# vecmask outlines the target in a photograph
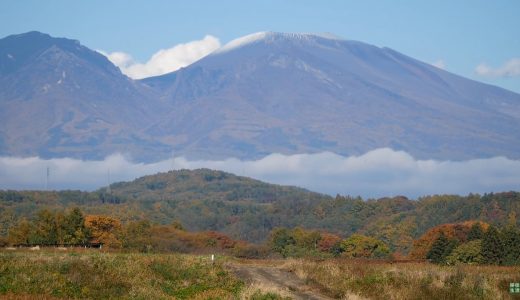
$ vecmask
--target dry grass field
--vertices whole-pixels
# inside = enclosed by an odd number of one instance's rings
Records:
[[[42,250],[33,252],[16,250],[9,252],[0,252],[0,296],[8,297],[25,296],[43,298],[78,298],[101,299],[235,299],[243,288],[243,283],[222,268],[220,263],[212,264],[207,257],[189,255],[169,254],[106,253],[93,250],[76,252]]]
[[[175,299],[325,299],[511,299],[515,297],[508,289],[510,282],[520,282],[520,267],[472,266],[441,266],[424,263],[392,263],[388,262],[334,259],[322,260],[295,259],[275,260],[247,260],[219,256],[214,264],[205,256],[174,254],[155,254],[102,252],[98,250],[64,251],[43,249],[39,251],[19,250],[0,250],[0,299]]]
[[[442,266],[426,263],[396,263],[355,260],[337,260],[312,261],[308,260],[286,260],[282,266],[286,270],[293,272],[306,283],[320,288],[322,293],[333,298],[344,299],[481,299],[520,299],[520,294],[510,294],[509,287],[510,282],[520,282],[520,266],[511,267],[495,266],[472,266],[468,265],[452,266]]]

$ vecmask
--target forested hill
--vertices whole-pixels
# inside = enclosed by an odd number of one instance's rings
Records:
[[[105,188],[92,192],[70,191],[0,191],[0,236],[5,235],[22,217],[31,218],[42,208],[58,209],[78,207],[87,214],[100,214],[116,217],[124,221],[147,219],[154,223],[163,224],[179,221],[189,230],[216,230],[230,235],[234,238],[262,242],[273,227],[301,227],[313,229],[322,229],[346,237],[355,232],[373,236],[389,244],[392,249],[405,253],[409,251],[412,241],[434,226],[445,223],[451,223],[469,220],[479,220],[492,224],[501,225],[513,222],[520,224],[516,216],[520,216],[520,192],[509,192],[481,195],[471,194],[467,196],[449,195],[428,196],[415,200],[400,197],[365,200],[346,196],[330,197],[298,188],[270,184],[224,172],[203,169],[174,171],[140,178],[133,181],[111,184],[110,191]]]
[[[115,183],[110,186],[112,195],[122,198],[143,201],[153,201],[171,199],[182,201],[202,200],[223,201],[242,201],[258,203],[270,203],[280,201],[304,199],[327,199],[331,197],[309,191],[302,188],[271,184],[221,171],[205,169],[181,170],[141,177],[131,182],[125,182]],[[99,191],[106,194],[106,188]]]

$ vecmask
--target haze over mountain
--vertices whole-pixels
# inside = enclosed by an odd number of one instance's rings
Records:
[[[157,160],[167,158],[172,152],[192,158],[216,158],[235,157],[245,159],[256,159],[271,153],[312,153],[329,151],[344,155],[362,154],[377,148],[387,147],[408,152],[417,158],[451,160],[498,156],[505,156],[516,159],[520,157],[520,95],[503,89],[466,79],[386,48],[319,35],[262,32],[235,40],[190,66],[165,75],[134,81],[125,76],[103,56],[71,40],[54,38],[40,33],[33,32],[4,38],[0,42],[0,116],[3,121],[0,131],[0,154],[51,157],[99,158],[115,152],[129,153],[138,160]]]

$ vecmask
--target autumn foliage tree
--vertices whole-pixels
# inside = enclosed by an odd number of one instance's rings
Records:
[[[122,244],[119,238],[122,228],[120,220],[112,217],[107,216],[93,215],[87,215],[85,218],[85,225],[91,232],[92,237],[94,242],[98,242],[110,247],[114,248],[118,248],[122,246]]]
[[[151,232],[152,224],[147,220],[142,220],[138,221],[130,222],[124,229],[122,235],[122,247],[130,249],[138,250],[142,252],[146,252],[150,251],[152,246],[151,236]]]
[[[460,244],[467,242],[469,239],[470,231],[476,231],[472,229],[475,223],[479,224],[481,229],[484,231],[490,226],[487,223],[471,221],[466,222],[449,224],[441,224],[430,229],[418,239],[414,241],[409,256],[414,259],[426,259],[427,255],[434,243],[439,237],[442,234],[448,239],[457,241]]]
[[[460,245],[451,252],[451,253],[445,260],[448,264],[453,265],[460,263],[473,265],[476,264],[480,264],[484,261],[481,252],[481,248],[482,240],[476,239]]]
[[[500,227],[491,226],[481,222],[466,222],[461,224],[445,224],[434,227],[430,230],[418,240],[414,242],[414,250],[410,255],[415,258],[422,258],[420,255],[427,249],[425,257],[435,263],[464,264],[518,265],[520,265],[520,231],[516,226],[516,222],[511,222],[507,225]],[[435,239],[431,243],[433,236]]]
[[[333,250],[335,246],[339,244],[339,242],[343,239],[339,236],[334,234],[323,232],[322,231],[320,240],[318,242],[317,247],[318,245],[318,250],[322,252],[328,252],[332,253]]]
[[[8,233],[8,239],[9,244],[15,245],[24,244],[30,244],[31,242],[32,235],[34,231],[34,226],[31,222],[24,218],[24,219],[20,220],[17,225],[11,228]]]
[[[38,212],[36,218],[31,221],[23,219],[15,226],[10,229],[9,234],[9,240],[11,244],[27,244],[50,245],[83,245],[90,239],[90,231],[85,227],[83,214],[80,209],[74,208],[68,213],[56,212],[45,209]]]
[[[271,232],[269,239],[269,243],[272,250],[281,254],[285,257],[288,255],[288,249],[291,245],[295,245],[296,242],[290,230],[286,228],[274,228]]]
[[[372,237],[365,236],[360,234],[353,234],[348,238],[341,242],[340,245],[342,252],[341,256],[348,258],[386,258],[390,255],[390,251],[387,245],[381,241]]]

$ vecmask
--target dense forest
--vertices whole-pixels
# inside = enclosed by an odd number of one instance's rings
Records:
[[[516,216],[520,215],[520,192],[491,193],[482,195],[472,194],[466,196],[452,195],[432,195],[413,200],[400,196],[391,198],[369,199],[340,195],[333,197],[312,192],[299,188],[275,185],[219,171],[201,169],[173,171],[139,178],[131,182],[115,183],[94,192],[70,191],[0,191],[0,237],[7,237],[9,230],[19,224],[20,220],[34,220],[43,209],[54,212],[77,207],[87,215],[109,216],[116,219],[123,225],[141,221],[167,226],[178,221],[187,231],[217,231],[235,240],[241,240],[261,244],[270,238],[274,228],[299,228],[323,232],[344,239],[356,234],[374,238],[386,244],[389,252],[408,255],[416,240],[436,225],[474,220],[501,227],[511,224],[518,226],[519,222]]]

